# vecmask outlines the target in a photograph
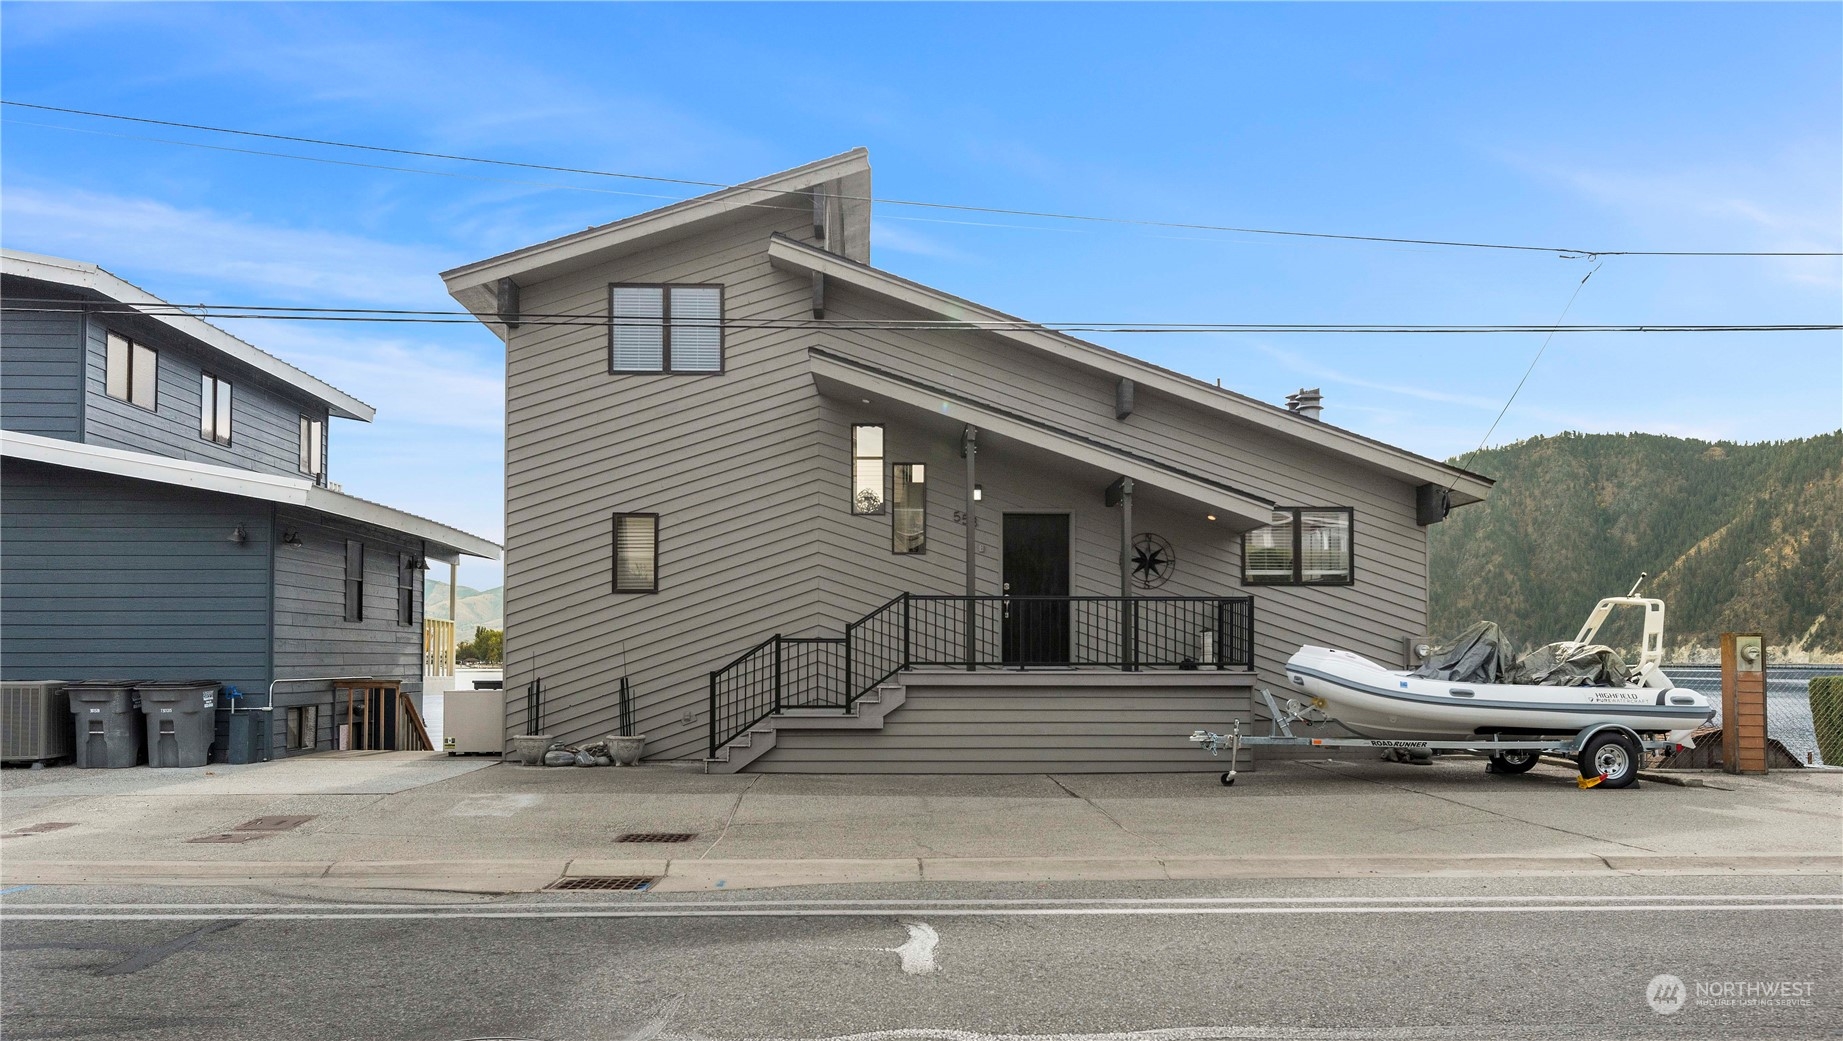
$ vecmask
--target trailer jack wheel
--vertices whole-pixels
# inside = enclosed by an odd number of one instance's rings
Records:
[[[1222,786],[1232,786],[1235,782],[1235,777],[1233,773],[1225,772],[1221,774],[1219,779]]]
[[[1535,767],[1540,760],[1540,754],[1533,750],[1514,750],[1493,754],[1490,758],[1488,768],[1491,773],[1510,775],[1526,773]]]

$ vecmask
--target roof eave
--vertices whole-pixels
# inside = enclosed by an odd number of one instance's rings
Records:
[[[1111,375],[1122,376],[1273,433],[1308,440],[1327,451],[1382,470],[1404,480],[1451,486],[1454,506],[1482,501],[1494,484],[1490,479],[1233,392],[1080,339],[1038,327],[983,330],[993,335]],[[995,321],[1023,321],[958,297],[778,235],[770,243],[770,261],[777,266],[806,273],[818,272],[844,283],[918,309],[945,317]]]

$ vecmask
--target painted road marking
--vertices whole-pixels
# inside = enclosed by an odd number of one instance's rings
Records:
[[[1202,907],[1029,907],[929,908],[923,912],[932,917],[1023,917],[1377,914],[1533,914],[1639,912],[1685,914],[1734,911],[1843,912],[1843,902],[1820,904],[1754,903],[1708,904],[1674,903],[1513,905],[1499,906],[1401,906],[1341,905]],[[55,914],[0,912],[0,921],[88,921],[345,920],[536,919],[695,918],[872,917],[892,914],[891,908],[773,908],[740,906],[715,909],[617,908],[590,910],[492,910],[307,912],[215,913],[69,913]]]
[[[484,907],[570,910],[633,907],[655,908],[828,907],[1082,906],[1308,904],[1524,902],[1563,901],[1570,903],[1611,902],[1630,900],[1724,901],[1778,901],[1843,900],[1843,893],[1785,894],[1668,894],[1608,895],[1507,895],[1327,896],[1115,898],[1072,898],[758,899],[673,901],[633,898],[596,902],[562,901],[409,903],[405,902],[337,903],[304,902],[282,903],[66,903],[14,902],[13,907],[43,910],[98,909],[140,910],[284,910],[297,909],[328,910],[464,910]]]
[[[901,956],[901,971],[910,974],[929,974],[935,971],[934,953],[939,941],[938,933],[926,923],[904,923],[910,938],[902,946],[888,950]]]

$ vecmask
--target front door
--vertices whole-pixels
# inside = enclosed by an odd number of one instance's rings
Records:
[[[1003,607],[1003,662],[1010,664],[1052,664],[1069,662],[1070,614],[1070,519],[1068,514],[1030,514],[1008,513],[1003,516],[1003,592],[1010,598]],[[1031,596],[1066,598],[1052,601],[1030,600]]]

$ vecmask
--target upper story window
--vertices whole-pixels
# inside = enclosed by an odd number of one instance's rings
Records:
[[[722,317],[723,291],[721,285],[670,285],[636,284],[610,286],[610,371],[616,373],[721,373],[724,367]]]
[[[111,331],[107,336],[105,380],[107,396],[125,401],[152,412],[157,406],[158,354],[153,348],[132,341]]]
[[[298,467],[301,472],[318,480],[324,476],[324,442],[325,420],[303,416],[299,420],[299,444]]]
[[[232,444],[232,384],[209,373],[204,373],[201,382],[200,434],[203,438],[227,445]]]
[[[879,424],[858,424],[852,426],[852,486],[851,513],[858,515],[882,515],[885,511],[884,488],[884,427]]]
[[[408,554],[399,553],[398,564],[397,611],[399,625],[413,625],[415,621],[415,599],[416,585],[420,570],[412,565],[415,558]]]
[[[364,618],[364,594],[365,548],[363,543],[357,540],[347,540],[345,544],[345,566],[343,586],[344,597],[343,616],[346,622],[362,622]]]
[[[921,554],[926,552],[926,508],[925,463],[897,463],[892,466],[891,497],[892,531],[892,551],[896,554]]]
[[[1349,508],[1276,508],[1271,525],[1243,534],[1243,583],[1256,585],[1350,585],[1354,580],[1352,540],[1354,512]]]

